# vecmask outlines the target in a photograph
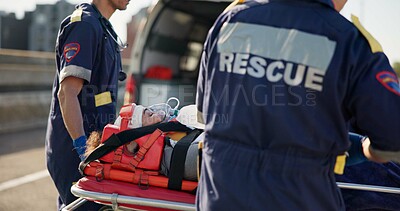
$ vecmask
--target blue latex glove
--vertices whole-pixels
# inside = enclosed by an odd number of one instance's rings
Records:
[[[349,153],[349,157],[346,160],[346,166],[349,166],[358,164],[364,162],[368,160],[363,153],[362,142],[365,138],[365,137],[355,133],[349,133],[349,138],[351,142],[351,147],[348,152]]]
[[[86,136],[82,136],[78,138],[74,140],[73,139],[73,144],[74,148],[78,154],[81,161],[83,161],[85,158],[86,144],[87,139]]]

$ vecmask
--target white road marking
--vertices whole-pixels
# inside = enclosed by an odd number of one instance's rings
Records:
[[[31,182],[47,177],[49,174],[47,170],[44,170],[30,174],[17,178],[1,183],[0,184],[0,191],[2,191],[15,187]]]

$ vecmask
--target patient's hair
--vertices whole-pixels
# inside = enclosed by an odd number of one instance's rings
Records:
[[[87,146],[85,153],[85,157],[87,157],[96,147],[100,145],[101,138],[102,136],[102,132],[100,131],[93,131],[90,135],[86,143],[86,148]]]

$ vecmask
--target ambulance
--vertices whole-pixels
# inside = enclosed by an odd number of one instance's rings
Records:
[[[217,18],[233,0],[159,0],[149,8],[149,12],[143,23],[137,30],[138,33],[134,42],[125,89],[124,104],[133,102],[146,106],[167,101],[171,97],[177,97],[180,101],[180,106],[191,104],[195,103],[196,87],[200,58],[202,53],[203,44],[206,38],[208,32]]]

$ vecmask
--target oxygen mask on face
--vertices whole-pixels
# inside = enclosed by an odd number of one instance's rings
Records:
[[[177,116],[178,112],[178,108],[180,103],[178,99],[174,97],[171,97],[164,103],[155,104],[148,107],[147,108],[148,110],[161,117],[162,119],[161,123],[162,122],[167,122],[171,120]],[[176,101],[176,103],[175,107],[171,107],[170,103],[173,101]]]

